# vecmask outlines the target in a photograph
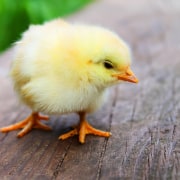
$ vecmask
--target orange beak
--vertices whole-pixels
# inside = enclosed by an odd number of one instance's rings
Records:
[[[113,76],[118,78],[118,80],[121,80],[130,82],[134,83],[138,83],[139,80],[138,79],[134,74],[132,70],[131,71],[130,67],[128,67],[125,73],[126,74],[114,74]]]

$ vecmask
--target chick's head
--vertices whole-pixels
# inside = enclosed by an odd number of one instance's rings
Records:
[[[77,42],[79,50],[81,53],[81,58],[85,63],[84,70],[87,72],[89,81],[93,83],[98,87],[103,88],[113,85],[122,81],[127,81],[132,82],[137,84],[138,80],[130,68],[131,62],[131,54],[128,45],[114,33],[110,31],[100,27],[91,27],[86,28],[86,31],[79,30],[81,36],[79,37]]]

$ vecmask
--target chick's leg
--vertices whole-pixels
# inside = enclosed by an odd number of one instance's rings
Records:
[[[29,132],[34,128],[36,128],[46,130],[51,130],[51,128],[46,125],[41,123],[40,120],[46,120],[50,119],[46,116],[38,115],[40,114],[35,112],[33,113],[29,116],[23,120],[19,122],[9,126],[1,128],[0,131],[3,132],[8,132],[14,130],[21,129],[22,127],[22,129],[17,135],[17,137],[21,137],[28,133]]]
[[[112,134],[110,132],[102,131],[94,128],[86,121],[85,117],[85,113],[79,113],[80,117],[80,122],[79,126],[71,131],[60,136],[59,139],[63,139],[62,140],[66,139],[75,135],[78,135],[79,133],[79,141],[80,143],[84,143],[85,141],[86,134],[91,134],[100,136],[104,137],[108,137]]]

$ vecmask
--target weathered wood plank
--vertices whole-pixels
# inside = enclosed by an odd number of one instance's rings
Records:
[[[179,18],[180,14],[180,4],[178,0],[169,1],[165,2],[161,0],[152,1],[140,0],[133,2],[129,0],[125,1],[113,0],[104,0],[96,2],[80,12],[67,19],[78,21],[89,22],[110,27],[127,40],[132,47],[134,58],[134,70],[141,81],[137,86],[129,84],[125,84],[112,88],[112,92],[109,100],[99,112],[89,116],[89,120],[96,128],[111,130],[113,136],[108,139],[91,136],[87,137],[86,144],[82,145],[79,144],[76,137],[63,141],[57,139],[60,134],[66,131],[73,125],[77,124],[78,120],[76,115],[60,116],[53,116],[47,124],[53,127],[53,132],[46,132],[34,130],[22,139],[17,139],[15,136],[17,132],[13,132],[6,134],[0,134],[0,141],[1,145],[0,152],[1,157],[0,162],[0,177],[7,179],[15,178],[20,179],[83,179],[89,180],[100,179],[180,179],[180,65],[180,38],[179,34],[180,30]],[[0,126],[4,126],[23,119],[29,112],[26,107],[19,105],[16,97],[13,92],[11,83],[7,75],[10,64],[12,54],[12,50],[0,56]]]

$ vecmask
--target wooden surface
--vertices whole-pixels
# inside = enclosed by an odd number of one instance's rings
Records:
[[[79,144],[76,137],[63,141],[58,140],[58,136],[69,129],[73,125],[78,123],[77,115],[63,116],[53,116],[48,123],[53,128],[53,132],[45,132],[38,130],[33,130],[31,133],[20,139],[15,138],[17,132],[13,132],[6,134],[0,134],[0,174],[1,179],[34,179],[87,180],[146,179],[180,179],[180,58],[180,0],[174,0],[165,1],[161,0],[139,0],[135,1],[127,0],[102,0],[92,4],[80,12],[68,18],[70,20],[103,25],[115,31],[130,43],[132,48],[134,60],[133,64],[133,68],[140,81],[138,85],[130,84],[123,84],[112,88],[110,98],[103,108],[94,114],[89,116],[89,122],[98,128],[111,131],[113,136],[108,139],[92,136],[88,136],[84,145]],[[12,50],[9,50],[0,56],[0,127],[4,126],[20,120],[28,115],[29,110],[19,104],[13,92],[11,83],[7,75],[12,57]]]

